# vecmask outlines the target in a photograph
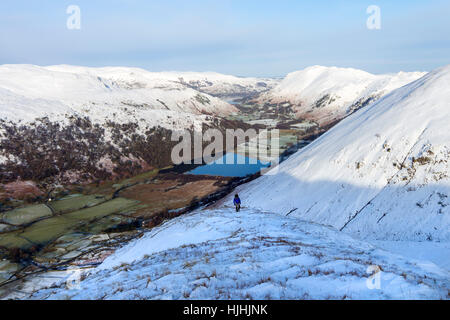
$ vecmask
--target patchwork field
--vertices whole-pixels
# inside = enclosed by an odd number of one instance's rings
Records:
[[[164,173],[154,170],[132,178],[117,182],[110,182],[99,185],[89,185],[82,188],[78,186],[67,188],[61,197],[51,198],[44,202],[20,207],[0,213],[0,298],[25,286],[28,280],[44,272],[70,269],[75,266],[88,268],[97,265],[116,249],[131,240],[140,236],[147,230],[162,223],[166,220],[175,217],[225,194],[237,183],[239,179],[220,177],[186,175],[168,172]]]

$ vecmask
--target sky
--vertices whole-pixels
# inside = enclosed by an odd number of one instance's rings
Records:
[[[140,67],[152,71],[211,71],[242,76],[280,76],[313,65],[352,67],[378,74],[402,71],[427,71],[450,63],[450,0],[347,1],[253,0],[167,0],[163,1],[125,0],[39,0],[1,0],[0,5],[0,64],[20,63],[42,65],[67,64],[90,66],[125,66]],[[366,13],[370,4],[380,7],[380,29],[369,29],[366,23],[371,14]],[[67,20],[73,15],[66,12],[69,5],[77,5],[80,9],[80,29],[67,29]]]

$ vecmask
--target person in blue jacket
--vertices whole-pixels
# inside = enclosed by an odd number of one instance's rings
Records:
[[[236,208],[236,212],[239,212],[240,211],[241,201],[237,193],[234,198],[233,202]]]

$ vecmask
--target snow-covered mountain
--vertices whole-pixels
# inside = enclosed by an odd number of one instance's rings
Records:
[[[133,241],[117,251],[96,268],[82,275],[77,274],[82,280],[73,285],[77,278],[71,275],[68,280],[70,286],[66,286],[66,278],[48,283],[49,288],[42,289],[44,279],[38,278],[28,286],[42,288],[28,297],[13,292],[9,298],[19,297],[33,299],[207,299],[447,299],[449,279],[448,272],[431,263],[409,259],[385,251],[365,242],[356,240],[345,234],[324,226],[274,214],[250,209],[237,213],[232,209],[203,210],[173,219],[152,230],[143,237]],[[382,270],[379,275],[379,287],[375,288],[370,278],[378,266]]]
[[[423,240],[448,241],[450,237],[450,130],[450,65],[438,69],[407,85],[392,92],[371,105],[356,112],[342,121],[314,142],[284,162],[270,174],[264,176],[238,189],[246,207],[281,212],[307,220],[329,225],[364,238],[399,240]]]
[[[129,243],[111,255],[99,266],[79,276],[79,287],[73,285],[73,279],[52,280],[48,288],[43,288],[42,279],[35,278],[31,295],[21,298],[42,299],[448,299],[449,269],[424,260],[418,260],[383,250],[364,240],[411,240],[415,249],[428,247],[414,244],[424,240],[448,242],[450,238],[449,198],[450,188],[449,167],[450,153],[448,124],[450,120],[450,65],[429,73],[409,84],[395,90],[349,116],[315,141],[265,175],[237,189],[243,202],[243,210],[238,213],[229,207],[232,196],[225,198],[213,208],[200,209],[168,221]],[[380,288],[370,287],[370,277],[375,270],[380,271]],[[90,128],[88,124],[81,123],[81,129]],[[446,244],[441,252],[449,252]]]
[[[222,116],[237,111],[233,106],[219,99],[193,89],[164,77],[159,77],[145,70],[128,68],[91,68],[68,66],[41,67],[29,65],[2,65],[0,69],[0,118],[15,121],[32,121],[38,117],[49,116],[57,119],[64,115],[73,115],[88,116],[94,121],[103,122],[107,119],[114,119],[123,123],[144,119],[149,124],[172,127],[170,122],[160,121],[161,117],[153,117],[157,113],[163,114],[167,111],[177,113],[184,113],[178,117],[181,121],[186,113],[200,115],[205,114]]]
[[[47,67],[50,70],[83,74],[90,74],[97,75],[103,78],[110,79],[129,88],[150,88],[174,85],[180,85],[217,97],[224,98],[228,98],[254,95],[271,89],[280,82],[276,79],[268,78],[239,77],[212,72],[178,72],[174,71],[168,72],[152,72],[139,68],[119,67],[91,68],[75,66],[60,65]]]
[[[279,80],[271,78],[238,77],[230,75],[226,75],[213,72],[205,72],[201,73],[195,72],[167,72],[163,73],[158,73],[155,75],[181,83],[196,90],[224,99],[248,97],[260,94],[269,90],[276,86],[279,82]]]
[[[290,73],[273,89],[260,95],[256,100],[260,103],[264,103],[284,105],[290,105],[298,117],[314,120],[322,124],[331,122],[355,111],[375,101],[391,91],[422,77],[426,73],[418,72],[401,72],[397,74],[374,75],[361,70],[346,68],[312,66],[300,71]]]
[[[152,73],[141,69],[116,67],[92,68],[62,65],[58,66],[42,67],[30,65],[1,65],[0,70],[0,183],[11,182],[18,180],[40,180],[53,177],[59,181],[76,181],[85,175],[84,181],[107,177],[119,170],[134,174],[142,170],[170,164],[170,152],[175,142],[170,141],[172,131],[180,130],[201,130],[203,126],[221,129],[236,125],[230,121],[224,121],[222,117],[237,111],[235,107],[219,98],[197,90],[194,85],[185,83],[181,78],[209,83],[209,74]],[[247,81],[249,86],[257,86],[256,79],[246,80],[212,73],[210,91],[226,94],[233,92],[234,85],[239,86]],[[208,86],[198,83],[197,87]]]
[[[64,279],[45,288],[40,287],[27,298],[36,299],[448,299],[449,274],[447,267],[449,258],[440,259],[444,268],[439,267],[428,259],[420,260],[386,251],[355,236],[377,243],[374,239],[391,240],[410,240],[414,251],[426,250],[431,241],[419,246],[418,239],[448,242],[450,226],[449,132],[447,128],[450,121],[450,65],[434,71],[411,83],[392,92],[371,105],[352,114],[319,138],[267,174],[237,189],[245,206],[239,214],[230,208],[232,194],[211,208],[201,209],[166,222],[126,245],[104,260],[102,264],[82,276],[78,287],[66,286]],[[379,287],[374,289],[370,277],[375,270],[379,270]],[[443,245],[438,255],[448,253],[448,245]]]

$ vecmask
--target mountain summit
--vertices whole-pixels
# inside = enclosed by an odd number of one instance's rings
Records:
[[[450,203],[449,196],[450,186],[449,171],[450,151],[449,147],[450,135],[448,128],[450,121],[450,65],[438,69],[407,85],[392,92],[375,103],[349,116],[321,137],[280,165],[278,173],[264,176],[237,190],[243,197],[246,206],[288,213],[303,219],[329,225],[365,238],[400,240],[450,240]]]
[[[258,99],[261,103],[280,104],[290,104],[298,117],[316,121],[322,124],[336,121],[355,111],[372,103],[391,91],[409,83],[425,75],[423,72],[400,72],[396,74],[389,74],[375,75],[358,69],[317,66],[312,66],[303,70],[290,73],[276,86],[271,90],[261,95]]]

